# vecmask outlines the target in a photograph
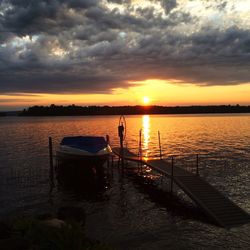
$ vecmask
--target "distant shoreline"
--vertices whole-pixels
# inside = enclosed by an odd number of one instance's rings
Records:
[[[18,115],[19,116],[81,116],[104,115],[132,115],[155,114],[170,114],[168,115],[177,114],[218,114],[241,113],[250,113],[250,106],[230,105],[221,105],[199,106],[177,106],[173,107],[163,106],[103,106],[78,106],[74,105],[66,106],[58,106],[53,104],[49,106],[34,106],[27,108],[22,111],[7,113],[9,112],[0,112],[0,116]]]

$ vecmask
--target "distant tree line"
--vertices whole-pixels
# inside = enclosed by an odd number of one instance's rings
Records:
[[[223,113],[250,113],[250,106],[230,105],[221,105],[217,106],[213,105],[209,106],[178,106],[174,107],[156,106],[78,106],[74,105],[64,106],[59,106],[53,104],[49,106],[33,106],[23,110],[19,115],[22,116],[76,116],[99,115],[118,115],[122,114],[126,115],[145,114],[200,114]]]

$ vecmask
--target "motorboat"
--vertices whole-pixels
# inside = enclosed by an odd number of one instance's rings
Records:
[[[101,166],[107,161],[108,157],[112,151],[110,146],[108,142],[104,137],[98,136],[74,136],[72,137],[64,137],[61,142],[59,148],[57,152],[57,158],[62,159],[60,160],[77,161],[83,163],[90,166]]]

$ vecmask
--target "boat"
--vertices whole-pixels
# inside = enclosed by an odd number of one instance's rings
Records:
[[[112,151],[108,141],[106,141],[104,137],[98,136],[75,136],[71,137],[64,137],[61,142],[59,148],[57,152],[57,158],[61,160],[74,162],[78,162],[85,165],[92,167],[99,167],[103,165],[107,161],[109,156]]]

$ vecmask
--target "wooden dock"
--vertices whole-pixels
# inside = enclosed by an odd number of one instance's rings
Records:
[[[197,175],[196,175],[178,167],[174,167],[166,161],[161,159],[146,159],[138,157],[137,155],[131,152],[126,148],[122,149],[117,147],[112,149],[114,154],[123,159],[129,161],[139,162],[140,163],[146,165],[164,175],[172,179],[170,180],[178,185],[203,211],[219,225],[226,228],[229,228],[245,224],[250,222],[250,215],[239,207],[237,205],[227,198],[214,187]]]

